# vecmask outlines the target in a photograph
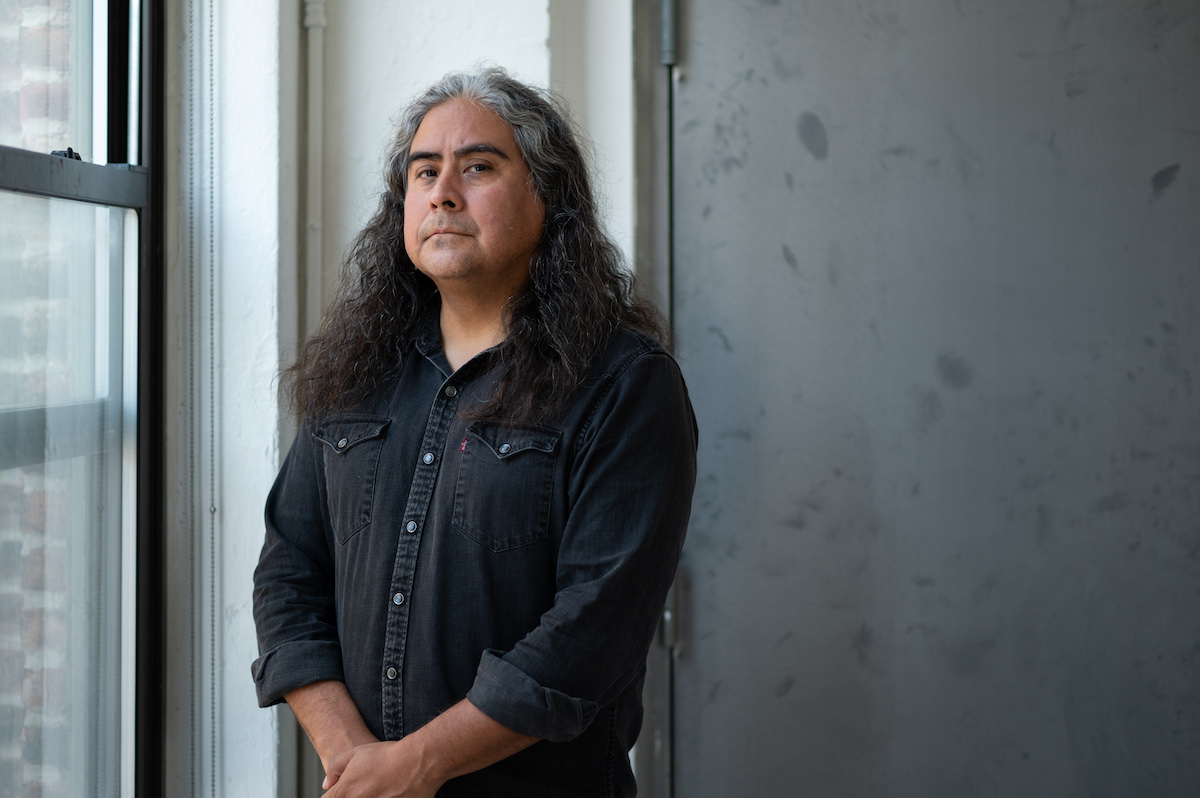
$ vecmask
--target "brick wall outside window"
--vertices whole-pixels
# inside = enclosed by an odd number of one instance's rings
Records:
[[[96,630],[84,628],[95,615],[78,589],[87,587],[89,549],[79,543],[94,522],[89,516],[87,462],[58,461],[0,471],[0,793],[29,798],[73,797],[90,763],[69,761],[82,750],[76,741],[91,731],[71,728],[80,720],[95,714],[71,703],[81,695],[79,675],[91,666],[86,655]],[[4,194],[0,203],[0,408],[59,401],[57,386],[69,371],[71,346],[63,342],[73,323],[70,303],[52,294],[59,282],[54,271],[70,269],[71,254],[46,238],[51,222],[50,203]],[[68,141],[71,119],[71,1],[0,0],[0,143],[43,152],[81,144]]]

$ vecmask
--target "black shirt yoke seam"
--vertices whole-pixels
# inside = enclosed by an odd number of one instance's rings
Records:
[[[624,373],[643,357],[661,355],[673,361],[670,354],[635,331],[626,330],[640,341],[641,346],[630,353],[612,369],[606,370],[600,381],[608,383],[603,389],[598,391],[580,425],[575,448],[576,453],[585,449],[590,445],[594,429],[593,425],[600,408],[610,395]]]

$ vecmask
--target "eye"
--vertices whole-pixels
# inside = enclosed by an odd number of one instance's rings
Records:
[[[491,168],[489,165],[481,163],[471,164],[471,165],[467,167],[467,172],[480,173],[487,171]]]
[[[418,168],[414,171],[413,178],[418,179],[431,178],[436,177],[436,170],[428,166]]]

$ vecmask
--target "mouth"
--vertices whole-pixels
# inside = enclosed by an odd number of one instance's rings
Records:
[[[466,236],[471,235],[466,231],[460,228],[444,227],[436,228],[429,232],[425,237],[427,239],[433,239],[440,236]]]

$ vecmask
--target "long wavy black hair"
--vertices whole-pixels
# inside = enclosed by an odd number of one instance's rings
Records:
[[[653,306],[637,297],[621,254],[599,222],[587,163],[568,116],[548,93],[519,82],[498,68],[451,74],[427,90],[403,112],[385,164],[385,185],[377,211],[352,245],[344,265],[340,289],[323,316],[317,331],[302,344],[296,361],[282,372],[281,391],[295,413],[310,419],[360,403],[397,374],[402,357],[412,351],[420,316],[437,301],[434,283],[416,269],[406,253],[403,233],[408,155],[418,127],[429,110],[459,97],[491,110],[509,125],[545,210],[544,231],[531,263],[530,278],[506,306],[507,336],[497,352],[501,376],[497,391],[487,404],[469,410],[471,416],[540,421],[553,414],[579,384],[619,323],[633,326],[665,342],[667,333],[662,317]]]

